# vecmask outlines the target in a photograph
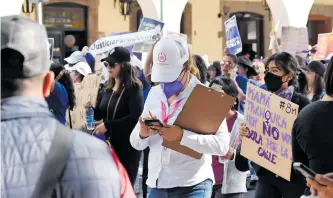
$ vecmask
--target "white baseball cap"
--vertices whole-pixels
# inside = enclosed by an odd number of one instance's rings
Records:
[[[184,63],[189,60],[189,51],[187,43],[182,37],[176,34],[172,34],[162,38],[157,42],[153,50],[153,64],[151,78],[152,82],[172,82],[176,80],[179,76],[182,71]]]
[[[71,68],[71,71],[76,71],[84,76],[86,76],[91,73],[92,73],[90,66],[85,62],[80,62],[76,64]]]
[[[74,52],[68,57],[64,59],[67,63],[71,64],[75,64],[79,62],[86,62],[86,60],[82,52],[80,51],[76,51]]]

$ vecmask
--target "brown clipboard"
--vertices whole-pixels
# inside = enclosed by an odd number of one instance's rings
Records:
[[[225,94],[215,90],[215,89],[206,87],[202,85],[198,84],[194,89],[185,104],[182,110],[173,124],[187,130],[194,132],[198,134],[208,135],[215,134],[231,108],[234,104],[234,98]],[[171,141],[163,140],[162,146],[166,147],[173,150],[187,155],[196,159],[200,159],[202,156],[202,154],[187,147],[180,144],[180,141]]]

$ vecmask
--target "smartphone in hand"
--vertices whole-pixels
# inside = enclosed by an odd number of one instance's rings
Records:
[[[156,119],[146,119],[148,120],[144,120],[145,125],[149,127],[158,126],[163,127],[163,125],[160,120]]]
[[[309,178],[313,180],[315,179],[316,173],[305,165],[299,162],[295,162],[294,164],[293,162],[293,168],[298,172],[304,176],[305,178]]]

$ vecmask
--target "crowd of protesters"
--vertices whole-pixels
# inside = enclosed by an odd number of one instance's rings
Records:
[[[100,60],[103,65],[103,76],[96,104],[89,102],[84,104],[84,108],[93,107],[96,126],[92,132],[96,137],[66,127],[66,114],[76,106],[74,83],[81,83],[87,76],[96,72],[96,58],[85,49],[74,52],[64,60],[66,64],[49,61],[46,30],[41,24],[19,16],[1,17],[1,126],[2,174],[1,197],[116,197],[136,197],[133,187],[137,178],[141,158],[143,161],[143,197],[156,198],[178,197],[195,198],[199,197],[226,198],[242,198],[247,191],[247,171],[250,170],[250,180],[255,186],[255,198],[290,198],[313,195],[322,198],[333,198],[333,155],[328,154],[333,148],[333,57],[325,64],[319,61],[306,62],[302,57],[296,57],[286,52],[278,52],[262,60],[256,59],[253,51],[243,51],[238,57],[225,51],[220,60],[212,61],[211,66],[199,55],[193,55],[187,43],[181,36],[174,34],[162,37],[153,44],[143,64],[124,47],[116,47]],[[292,168],[290,182],[263,167],[250,161],[240,154],[242,139],[248,135],[244,115],[246,107],[246,95],[248,82],[298,105],[299,113],[292,130],[292,143],[293,161],[302,163],[318,174],[313,178],[306,178]],[[200,135],[188,130],[184,130],[173,124],[196,85],[204,85],[212,88],[216,83],[222,91],[236,100],[215,135]],[[163,139],[178,142],[204,155],[198,160],[162,146]],[[162,125],[147,126],[144,121],[152,118],[160,120]],[[25,31],[33,32],[32,37],[26,37]]]

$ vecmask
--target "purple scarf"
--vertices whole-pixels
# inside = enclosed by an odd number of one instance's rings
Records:
[[[292,86],[290,86],[278,94],[277,95],[281,97],[290,101],[291,101],[294,91],[294,87]]]

